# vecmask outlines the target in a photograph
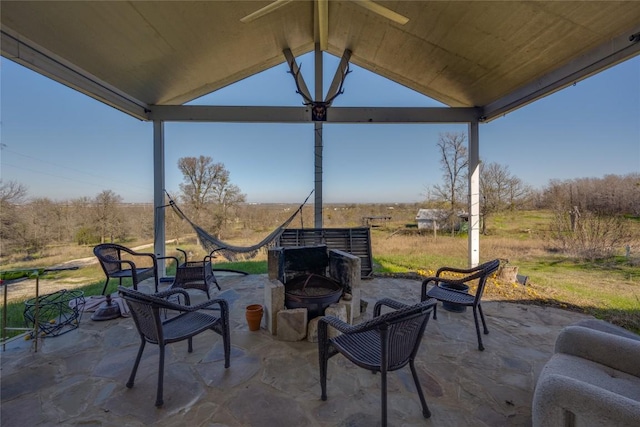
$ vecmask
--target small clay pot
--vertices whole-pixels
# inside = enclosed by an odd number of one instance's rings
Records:
[[[256,331],[260,329],[261,320],[263,315],[263,306],[259,304],[252,304],[246,307],[246,318],[250,331]]]

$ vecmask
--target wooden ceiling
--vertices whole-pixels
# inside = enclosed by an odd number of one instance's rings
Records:
[[[348,48],[351,62],[452,107],[478,107],[483,117],[489,120],[640,53],[640,43],[631,36],[640,32],[640,1],[378,1],[268,1],[104,1],[2,1],[2,55],[144,120],[155,106],[180,105],[286,61],[282,51],[289,48],[296,57],[314,50],[315,46],[340,58]],[[261,16],[250,15],[266,7],[270,8]]]

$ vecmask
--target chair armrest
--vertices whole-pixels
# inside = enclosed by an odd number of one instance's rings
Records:
[[[128,265],[130,270],[135,270],[136,267],[134,262],[130,260],[109,259],[103,259],[105,260],[101,260],[106,264],[118,264],[120,265],[120,269],[122,269],[122,264],[124,264]]]
[[[225,248],[217,248],[219,249],[215,249],[208,254],[208,255],[204,257],[204,261],[207,261],[212,262],[213,259],[218,257],[217,256],[216,252],[220,251]]]
[[[532,415],[533,427],[544,427],[556,425],[565,425],[567,410],[579,416],[581,420],[589,420],[589,425],[596,426],[609,426],[613,425],[624,426],[636,425],[640,416],[640,402],[591,384],[569,377],[557,374],[550,374],[539,379],[533,396]]]
[[[182,294],[188,301],[189,299],[188,293],[183,289],[171,289],[151,295],[144,294],[138,291],[125,288],[121,286],[117,289],[128,298],[129,298],[152,302],[161,308],[184,312],[194,312],[202,309],[206,309],[212,305],[216,304],[220,305],[221,313],[224,315],[228,316],[228,302],[223,299],[212,299],[196,305],[185,305],[173,302],[167,299],[165,299],[175,294]]]
[[[221,312],[228,312],[228,301],[221,298],[212,299],[196,305],[192,306],[188,306],[188,311],[197,311],[203,309],[213,309],[209,307],[217,303],[220,307]]]
[[[475,272],[479,270],[479,266],[477,266],[473,268],[463,269],[464,268],[448,267],[445,266],[440,268],[436,271],[436,276],[434,277],[439,277],[442,273],[446,272],[450,272],[464,274],[470,274]]]
[[[150,258],[154,261],[154,265],[157,259],[155,253],[137,252],[127,248],[120,249],[126,252],[133,257],[142,257],[146,258],[146,257]]]
[[[327,330],[329,324],[334,328],[343,333],[351,333],[358,328],[349,324],[343,321],[336,317],[332,316],[324,316],[319,319],[318,324],[318,333],[320,334],[322,330]]]
[[[380,316],[382,306],[387,306],[392,308],[395,310],[399,310],[408,307],[409,305],[399,302],[389,298],[384,298],[377,301],[374,306],[374,312],[373,316],[376,317]]]
[[[148,268],[152,266],[157,273],[157,258],[155,254],[151,253],[137,252],[127,248],[122,247],[120,251],[126,252],[129,256],[135,260],[136,258],[141,259],[145,259],[149,258],[150,260],[151,266],[147,265],[149,263],[145,263],[137,268]],[[134,261],[132,268],[135,270],[135,263]]]
[[[160,257],[156,257],[157,260],[166,259],[170,259],[175,261],[176,265],[176,268],[179,264],[179,261],[177,257],[171,256],[164,256]]]
[[[176,248],[176,250],[182,253],[184,257],[184,263],[186,264],[188,260],[187,252],[186,251],[179,248]]]
[[[156,293],[154,296],[168,300],[169,297],[176,294],[181,294],[185,299],[185,305],[189,306],[190,304],[190,296],[186,290],[178,288],[173,288],[175,289],[168,289],[168,290]]]
[[[640,377],[640,341],[580,326],[567,326],[560,332],[555,345],[555,352],[568,354],[583,358],[635,376]]]
[[[181,311],[197,311],[203,309],[207,309],[211,306],[215,304],[220,305],[220,308],[224,310],[228,310],[228,303],[226,300],[219,298],[208,300],[196,305],[190,305],[190,297],[187,291],[180,288],[176,288],[154,294],[154,296],[162,298],[167,298],[172,295],[177,294],[182,294],[185,298],[185,304],[177,304],[182,307]]]

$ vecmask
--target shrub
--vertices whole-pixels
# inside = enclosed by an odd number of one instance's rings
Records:
[[[618,216],[610,216],[598,215],[588,211],[579,214],[575,212],[557,211],[551,226],[551,240],[567,255],[591,261],[610,257],[614,255],[618,249],[630,243],[632,237],[629,226],[628,221]]]

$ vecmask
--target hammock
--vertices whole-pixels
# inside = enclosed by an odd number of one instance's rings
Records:
[[[305,200],[293,214],[283,223],[261,241],[255,245],[246,247],[240,246],[235,246],[224,242],[209,234],[199,226],[191,221],[180,209],[167,193],[169,200],[169,205],[180,218],[186,220],[192,227],[196,233],[203,248],[209,253],[215,252],[221,254],[229,261],[237,261],[240,259],[250,259],[256,256],[261,248],[271,244],[282,235],[284,231],[302,209],[313,192],[313,190]]]

